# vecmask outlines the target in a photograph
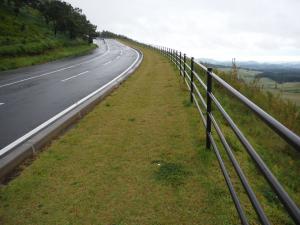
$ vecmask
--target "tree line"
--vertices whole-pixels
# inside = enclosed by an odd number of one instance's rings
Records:
[[[126,36],[118,34],[108,31],[105,30],[101,32],[100,35],[101,38],[115,38],[131,40],[131,39]]]
[[[94,38],[99,36],[99,32],[97,32],[97,26],[92,24],[86,17],[80,8],[75,8],[70,4],[66,2],[59,0],[0,0],[0,6],[4,6],[9,8],[13,10],[16,16],[18,16],[22,8],[28,6],[33,8],[39,10],[48,25],[52,27],[55,37],[59,31],[67,35],[72,39],[79,38],[86,40],[91,43]]]
[[[263,71],[262,72],[262,73],[256,75],[256,77],[261,78],[265,77],[271,79],[276,82],[278,83],[293,82],[300,82],[300,69],[296,69],[290,68],[292,69],[276,69],[272,70],[270,69]]]

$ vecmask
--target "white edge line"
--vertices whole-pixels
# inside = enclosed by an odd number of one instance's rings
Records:
[[[0,103],[0,106],[6,104],[4,103]]]
[[[76,75],[70,77],[60,81],[64,82],[67,81],[71,79],[73,79],[77,77],[85,74],[89,72],[90,71],[87,71],[80,73]]]
[[[107,43],[105,41],[105,43],[107,47],[107,51],[101,55],[98,56],[86,61],[66,67],[53,71],[45,73],[44,73],[40,75],[35,76],[24,79],[9,83],[2,85],[0,85],[0,88],[7,87],[5,86],[10,86],[15,84],[22,83],[22,82],[38,78],[55,73],[62,71],[79,66],[86,63],[93,61],[98,58],[104,56],[110,52],[110,49]]]
[[[81,104],[97,94],[109,85],[117,80],[129,71],[136,63],[139,59],[140,59],[139,54],[136,50],[132,48],[138,56],[136,60],[124,71],[112,80],[107,83],[98,89],[69,107],[56,115],[48,120],[18,139],[13,142],[0,150],[0,157],[7,152],[21,143],[25,141],[35,134],[37,133],[66,114]]]

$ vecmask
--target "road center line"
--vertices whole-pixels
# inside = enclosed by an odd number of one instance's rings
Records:
[[[41,131],[43,129],[59,119],[60,118],[68,113],[72,110],[97,94],[110,85],[114,82],[115,82],[119,79],[125,74],[133,68],[140,58],[139,53],[134,49],[132,50],[136,53],[137,57],[135,60],[129,67],[116,77],[95,91],[91,93],[87,96],[80,100],[61,112],[56,115],[32,130],[21,137],[0,150],[0,158],[5,154],[10,151],[14,148],[21,143],[22,143],[30,138],[34,135]]]
[[[66,79],[60,81],[64,82],[69,80],[80,76],[89,72],[90,71],[87,71],[80,73],[76,75],[70,77]]]
[[[5,84],[0,86],[0,88],[13,85],[13,84],[17,84],[22,82],[34,79],[48,75],[62,71],[73,67],[75,66],[71,66],[69,67],[61,68],[61,69],[53,71],[39,75],[31,77],[17,81]]]
[[[121,56],[122,55],[118,55],[117,57],[103,64],[103,65],[107,65],[111,63],[115,60],[118,60]]]
[[[103,64],[104,65],[110,64],[112,61],[112,60],[109,61]]]

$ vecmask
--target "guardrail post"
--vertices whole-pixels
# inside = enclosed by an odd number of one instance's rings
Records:
[[[182,54],[180,51],[179,58],[179,66],[180,64],[179,68],[180,66],[179,72],[180,70],[180,75],[182,75],[182,60],[181,62],[182,58]]]
[[[185,79],[186,75],[186,54],[184,54],[184,60],[183,58],[184,62],[183,69],[184,77]]]
[[[175,54],[175,50],[173,48],[173,62],[176,66]]]
[[[177,65],[176,56],[176,50],[174,50],[174,59],[175,67]]]
[[[211,99],[210,95],[212,92],[212,75],[211,77],[212,68],[207,68],[207,102],[207,110],[206,114],[207,118],[206,123],[206,148],[209,149],[210,149],[211,145],[211,142],[209,136],[211,132],[211,121],[210,114],[212,109],[211,106]]]
[[[174,59],[175,67],[176,65],[176,51],[174,49],[173,51],[174,55],[173,53]]]
[[[194,57],[192,57],[191,60],[191,69],[190,74],[191,78],[190,87],[190,100],[193,104],[193,93],[194,89],[193,85],[194,77]]]

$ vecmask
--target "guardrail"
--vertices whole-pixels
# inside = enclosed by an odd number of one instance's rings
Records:
[[[300,224],[300,210],[276,178],[236,124],[225,110],[213,93],[212,87],[213,82],[217,82],[222,87],[230,93],[254,113],[285,141],[297,151],[300,152],[300,137],[287,128],[243,95],[214,73],[211,68],[207,68],[203,65],[194,61],[193,57],[189,58],[184,54],[169,48],[157,46],[149,46],[170,59],[175,64],[184,80],[190,92],[190,101],[195,104],[199,112],[201,118],[206,129],[206,146],[209,150],[212,147],[217,157],[221,169],[230,193],[242,224],[249,224],[248,220],[243,209],[221,155],[216,143],[212,135],[212,127],[214,128],[232,164],[258,217],[262,224],[271,224],[260,203],[258,200],[232,150],[220,128],[220,127],[212,112],[212,104],[214,104],[224,118],[228,123],[238,139],[252,159],[281,202],[292,219],[296,224]],[[206,84],[201,78],[194,68],[196,64],[206,75]],[[198,87],[200,83],[206,94],[206,102]]]

